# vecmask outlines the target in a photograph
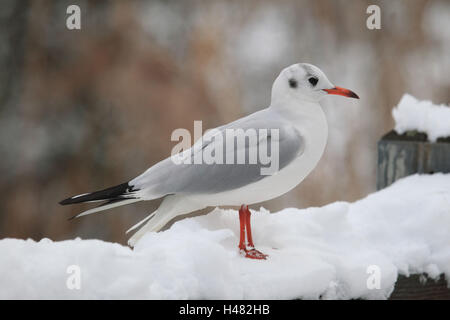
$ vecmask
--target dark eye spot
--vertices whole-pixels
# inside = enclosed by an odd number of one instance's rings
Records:
[[[297,88],[298,84],[296,80],[292,78],[290,79],[289,80],[289,84],[291,88]]]
[[[311,77],[307,80],[314,86],[318,83],[318,79],[315,77]]]

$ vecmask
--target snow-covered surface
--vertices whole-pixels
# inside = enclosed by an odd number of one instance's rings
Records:
[[[236,211],[217,209],[205,216],[185,219],[176,223],[166,232],[146,234],[133,250],[122,245],[95,240],[72,240],[56,242],[46,239],[37,242],[30,240],[5,239],[0,241],[0,298],[92,298],[231,299],[352,298],[387,298],[392,291],[398,274],[428,273],[433,279],[443,272],[450,277],[450,174],[408,176],[389,187],[354,203],[336,202],[320,208],[288,209],[272,214],[263,209],[252,215],[254,239],[258,249],[270,255],[267,261],[257,261],[244,258],[238,254],[238,217]],[[66,269],[73,264],[79,266],[81,289],[69,290],[65,284],[69,276]],[[367,282],[371,266],[378,266],[381,277],[380,289],[368,289]]]
[[[429,101],[420,101],[408,94],[404,94],[397,107],[391,111],[395,121],[395,131],[400,134],[410,131],[416,130],[427,134],[428,138],[431,142],[435,142],[439,137],[450,137],[450,107],[445,105],[436,105]]]

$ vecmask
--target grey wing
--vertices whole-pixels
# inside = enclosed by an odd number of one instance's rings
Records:
[[[252,115],[213,130],[205,135],[202,141],[197,142],[183,158],[187,163],[176,164],[171,158],[166,159],[148,170],[144,174],[129,182],[140,189],[148,189],[152,194],[162,196],[169,194],[217,193],[235,189],[256,182],[285,167],[303,152],[304,144],[303,138],[297,130],[285,120],[266,109]],[[235,133],[238,128],[249,134],[244,139],[236,137],[232,139],[227,138],[227,129],[233,129]],[[200,153],[203,155],[202,161],[196,161],[195,157]],[[214,161],[207,163],[204,158],[206,154]],[[247,129],[256,129],[257,137],[251,136],[252,131]],[[223,154],[216,158],[218,152]],[[241,155],[240,162],[237,154]]]

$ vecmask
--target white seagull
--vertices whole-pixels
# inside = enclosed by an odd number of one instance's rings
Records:
[[[180,154],[181,159],[192,157],[210,147],[216,150],[224,150],[224,159],[231,152],[231,157],[240,152],[247,153],[262,146],[272,145],[271,140],[276,140],[278,151],[278,170],[272,174],[262,174],[260,169],[268,166],[258,158],[256,163],[239,164],[217,163],[181,163],[174,161],[174,157],[166,158],[148,169],[142,174],[128,182],[99,191],[79,195],[60,201],[61,205],[98,201],[106,201],[99,206],[81,213],[77,217],[140,201],[164,198],[159,208],[127,232],[146,224],[129,239],[129,245],[133,246],[147,232],[157,232],[174,217],[211,206],[239,206],[240,232],[239,250],[246,257],[256,259],[266,259],[266,255],[255,249],[251,234],[249,205],[269,200],[285,194],[299,184],[315,168],[323,153],[326,145],[328,132],[327,122],[319,101],[328,94],[340,95],[353,98],[359,98],[354,92],[333,85],[319,68],[310,64],[300,63],[289,66],[282,71],[273,83],[270,107],[215,129],[211,135],[207,133],[189,149]],[[268,133],[265,139],[249,140],[242,144],[233,144],[227,149],[223,139],[213,139],[219,135],[225,136],[227,129],[278,130],[277,138]]]

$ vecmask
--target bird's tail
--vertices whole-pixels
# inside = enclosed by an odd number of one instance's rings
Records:
[[[139,230],[128,240],[128,244],[133,248],[137,242],[145,233],[150,232],[157,232],[161,230],[169,221],[173,219],[176,215],[171,212],[166,212],[165,214],[163,210],[158,209],[152,213],[144,219],[129,229],[126,233],[128,233],[140,227],[145,223],[147,223]]]
[[[61,201],[60,204],[64,205],[89,202],[106,201],[99,206],[88,210],[81,213],[71,218],[71,219],[98,212],[120,206],[128,204],[135,202],[141,201],[141,199],[137,196],[136,192],[140,190],[135,189],[127,183],[122,183],[122,184],[102,190],[83,194],[71,197]]]

